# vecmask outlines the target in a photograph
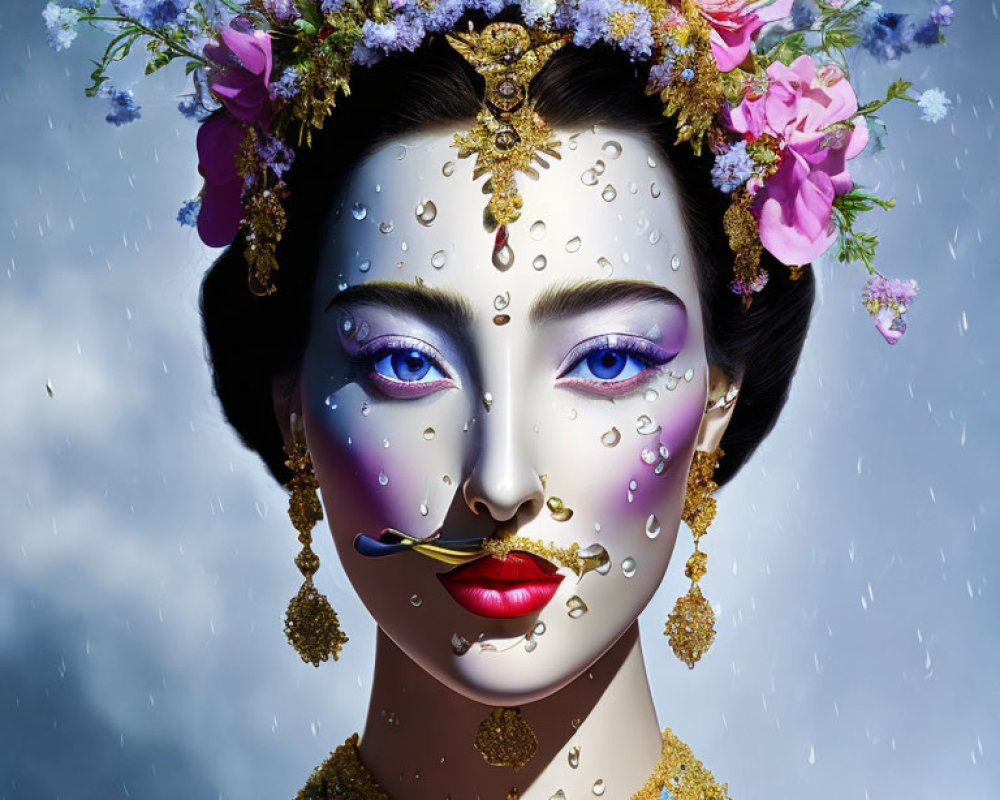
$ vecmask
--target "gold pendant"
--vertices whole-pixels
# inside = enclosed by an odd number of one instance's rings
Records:
[[[526,765],[535,755],[538,745],[537,736],[522,716],[519,708],[495,708],[487,718],[480,724],[475,740],[475,746],[488,765],[502,767],[512,767],[515,771]]]

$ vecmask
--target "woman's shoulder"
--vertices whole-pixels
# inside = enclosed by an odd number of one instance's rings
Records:
[[[662,731],[663,748],[661,760],[643,788],[631,800],[730,800],[727,790],[727,784],[718,784],[709,770],[695,757],[690,748],[667,728]]]

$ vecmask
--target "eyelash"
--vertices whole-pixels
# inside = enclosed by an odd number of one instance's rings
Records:
[[[566,366],[560,369],[556,385],[575,389],[610,397],[624,396],[649,381],[652,375],[676,356],[676,352],[663,349],[646,339],[620,334],[609,334],[584,341],[575,347],[563,362]],[[602,352],[616,354],[619,359],[624,358],[616,374],[608,378],[602,378],[594,374],[594,365],[588,360]],[[617,380],[612,379],[628,369],[633,362],[637,362],[638,370],[625,378]],[[582,367],[587,368],[594,377],[572,376],[573,372]],[[613,370],[618,364],[612,364],[607,367]]]
[[[384,337],[372,341],[350,359],[366,372],[365,378],[383,394],[396,399],[413,399],[423,397],[445,388],[454,388],[456,384],[433,349],[419,340],[406,337]],[[394,358],[405,358],[415,352],[425,360],[426,367],[415,380],[403,380],[380,371],[380,365],[387,372],[398,374],[398,369],[401,365],[392,363]],[[419,380],[433,370],[442,377],[427,381]]]

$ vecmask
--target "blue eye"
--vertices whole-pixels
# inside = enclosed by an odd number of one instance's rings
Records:
[[[374,372],[387,379],[401,382],[412,383],[419,382],[426,378],[433,380],[440,380],[446,378],[426,354],[418,350],[410,348],[388,350],[373,362]]]
[[[627,349],[602,347],[593,350],[578,360],[562,377],[603,381],[623,380],[639,374],[651,365],[651,361]]]

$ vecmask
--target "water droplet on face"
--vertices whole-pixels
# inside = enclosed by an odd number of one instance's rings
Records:
[[[620,431],[615,427],[613,427],[601,435],[600,439],[602,444],[607,447],[614,447],[620,442],[621,436]]]
[[[550,796],[548,800],[566,800],[566,796],[563,790],[560,789]],[[570,142],[570,148],[573,149],[576,142]]]
[[[493,266],[501,271],[505,271],[513,265],[514,261],[514,252],[508,243],[502,246],[493,250],[492,260]]]
[[[339,282],[337,288],[339,292],[341,292],[347,289],[349,284],[345,282],[341,282],[340,284]]]
[[[539,271],[544,270],[547,264],[547,258],[543,255],[537,255],[532,262],[534,270]]]
[[[652,168],[655,168],[657,165],[655,158],[650,154],[647,158],[647,165]]]
[[[641,451],[641,460],[645,463],[649,465],[653,465],[657,461],[657,457],[656,453],[646,448]]]
[[[406,155],[406,147],[402,145],[398,145],[395,151],[396,159],[401,160],[405,159]]]
[[[602,191],[601,196],[606,202],[610,202],[616,199],[617,195],[617,191],[611,184],[607,184]]]
[[[669,458],[669,451],[666,445],[661,444],[659,448],[659,454],[661,458],[665,459]]]
[[[596,571],[599,575],[606,575],[610,571],[611,563],[610,558],[605,548],[599,544],[593,544],[579,551],[579,556],[583,561],[581,575],[592,570]],[[595,531],[599,532],[599,525],[595,525]]]
[[[436,432],[433,427],[426,427],[423,432],[423,438],[428,441],[434,439]]]
[[[602,272],[604,277],[611,277],[614,272],[613,263],[607,258],[602,256],[598,258],[597,263]]]
[[[494,299],[493,305],[495,310],[501,311],[507,308],[510,303],[510,296],[509,292],[506,292],[502,295],[497,295]]]
[[[415,211],[415,215],[418,222],[425,227],[429,227],[435,221],[437,214],[437,209],[435,203],[429,200],[425,200],[417,205]]]
[[[603,160],[598,159],[595,163],[594,170],[598,176],[603,175],[607,166]]]
[[[352,207],[352,216],[357,220],[364,220],[367,216],[367,207],[361,203],[355,203]]]
[[[597,796],[602,796],[605,791],[605,784],[602,779],[598,779],[593,785],[592,790],[593,794]]]
[[[579,768],[580,758],[580,746],[572,746],[568,753],[568,762],[570,767],[574,769]]]
[[[386,450],[390,447],[390,443],[388,439],[384,439],[383,442],[383,446]]]
[[[419,512],[421,516],[427,516],[429,512],[428,506],[424,503],[421,503],[419,507]]]
[[[458,633],[454,633],[451,638],[451,646],[454,654],[461,656],[467,652],[471,646],[470,642]]]
[[[568,414],[568,418],[572,421],[577,419],[578,415],[577,409],[571,408]]]
[[[388,485],[389,481],[388,477],[384,471],[380,471],[378,474],[378,483],[382,486]]]
[[[567,613],[571,619],[578,619],[588,612],[588,608],[585,602],[578,595],[572,595],[566,602]]]
[[[526,638],[524,642],[524,650],[529,653],[534,651],[537,647],[537,643],[534,639]]]
[[[654,180],[650,185],[650,193],[653,198],[658,198],[661,194],[661,190],[657,183]]]
[[[394,228],[394,225],[392,221],[384,221],[379,224],[378,228],[381,234],[388,234],[392,232]]]
[[[634,182],[629,182],[628,189],[629,193],[635,195],[638,191],[638,185]]]
[[[631,578],[636,574],[637,568],[637,563],[635,559],[631,557],[627,557],[623,561],[621,566],[623,575],[627,578]]]
[[[636,429],[639,434],[644,435],[648,435],[656,433],[660,431],[661,427],[647,415],[643,414],[638,417],[636,421]]]
[[[644,394],[644,399],[648,402],[655,402],[658,398],[658,392],[653,389],[648,389]]]
[[[688,368],[685,372],[683,377],[686,382],[690,382],[694,376],[694,372],[693,368]]]
[[[414,607],[420,607],[422,604],[422,599],[416,594],[412,594],[409,600],[410,604]]]
[[[360,324],[357,331],[357,340],[359,344],[363,344],[370,338],[371,332],[369,323],[367,321],[363,320]]]
[[[653,539],[657,538],[661,530],[661,526],[659,521],[655,514],[651,514],[647,519],[645,526],[645,531],[648,538]]]
[[[580,237],[576,236],[567,241],[565,247],[566,251],[572,253],[576,252],[580,249],[582,242]]]
[[[546,631],[546,627],[544,622],[540,621],[536,623],[533,629],[533,635],[537,637],[543,635]]]
[[[552,496],[545,502],[550,512],[551,517],[556,521],[563,522],[567,521],[573,516],[573,511],[564,505],[563,501],[560,498]]]
[[[650,233],[648,238],[650,243],[655,245],[661,240],[662,234],[660,230],[654,228]]]
[[[371,407],[367,400],[362,403],[360,411],[363,416],[369,416],[371,411]]]
[[[359,265],[359,272],[365,273],[369,271],[371,266],[371,261],[365,258]]]
[[[338,408],[338,404],[333,401],[334,395],[330,394],[325,399],[325,405],[332,410],[336,410]]]
[[[482,401],[485,409],[487,413],[490,411],[493,403],[493,396],[491,392],[485,392],[482,396]]]
[[[603,144],[602,149],[603,153],[610,159],[616,159],[622,155],[622,147],[620,143],[614,140],[609,140]]]
[[[444,484],[449,486],[452,485],[452,480],[450,476],[446,475],[445,474],[442,478]]]
[[[532,239],[539,242],[544,236],[546,232],[546,224],[541,220],[536,220],[530,227],[529,234]]]
[[[341,324],[342,331],[346,334],[350,333],[354,327],[354,320],[350,316],[346,316],[343,320]]]
[[[403,241],[402,243],[401,241],[400,247],[401,251],[405,252],[408,250],[408,246],[407,242]],[[396,266],[400,266],[402,262],[401,262]]]
[[[455,168],[455,161],[446,161],[443,165],[441,171],[445,177],[449,177],[454,174]]]
[[[670,264],[672,270],[677,271],[681,268],[681,260],[678,254],[674,254],[671,259]]]
[[[446,262],[446,254],[444,250],[436,250],[431,257],[431,265],[436,269],[442,269]]]
[[[637,490],[638,486],[637,481],[633,479],[629,481],[629,491],[633,491]]]
[[[596,171],[592,168],[589,168],[581,174],[581,182],[587,186],[593,186],[597,184],[599,179]]]

